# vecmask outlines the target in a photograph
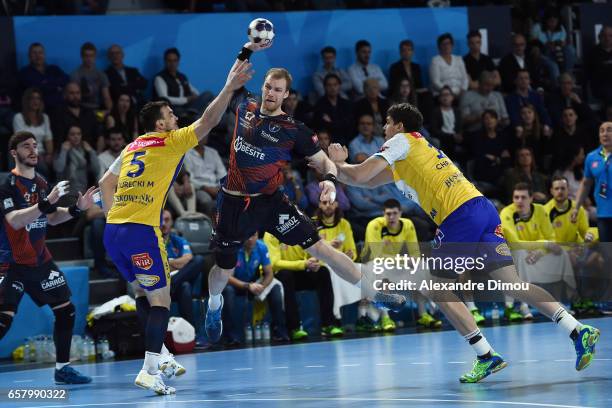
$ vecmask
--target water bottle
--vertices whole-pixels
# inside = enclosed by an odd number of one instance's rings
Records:
[[[264,322],[263,326],[262,324],[262,340],[265,342],[269,342],[271,338],[270,326],[267,322]]]
[[[31,349],[30,342],[30,338],[26,338],[24,341],[24,348],[23,355],[23,359],[25,362],[30,361]]]
[[[260,342],[262,339],[262,327],[260,323],[257,323],[255,327],[254,334],[254,338],[255,342]]]
[[[44,361],[44,353],[43,346],[44,346],[42,337],[39,335],[34,338],[35,359],[36,362],[39,363]]]
[[[493,308],[491,313],[491,317],[494,323],[498,323],[500,316],[500,312],[497,303],[494,303]]]
[[[89,340],[88,336],[84,336],[82,339],[79,354],[81,362],[82,361],[87,361],[89,354],[89,348],[88,343],[89,345]]]
[[[253,329],[251,325],[249,324],[247,324],[245,328],[245,341],[247,344],[252,342],[253,340]]]
[[[96,359],[96,351],[95,344],[94,340],[90,338],[88,344],[88,356],[87,356],[89,361],[95,361]]]

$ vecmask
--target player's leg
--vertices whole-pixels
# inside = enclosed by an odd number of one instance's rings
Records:
[[[11,326],[19,303],[23,295],[24,286],[22,282],[14,280],[12,274],[9,274],[8,267],[4,266],[0,268],[0,340],[7,334]]]
[[[56,305],[50,305],[55,317],[53,336],[56,351],[56,361],[55,380],[56,384],[83,384],[92,382],[91,377],[84,375],[70,366],[70,353],[71,343],[76,314],[76,310],[73,304],[69,300]]]

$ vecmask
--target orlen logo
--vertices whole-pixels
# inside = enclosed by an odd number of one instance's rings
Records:
[[[152,138],[137,139],[128,146],[128,151],[132,151],[148,147],[160,147],[165,146],[165,138],[158,138],[154,137]]]

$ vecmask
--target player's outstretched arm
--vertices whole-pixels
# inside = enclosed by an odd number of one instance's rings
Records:
[[[311,166],[317,169],[325,176],[324,180],[320,182],[321,193],[320,198],[323,201],[335,201],[336,194],[336,190],[334,182],[337,178],[338,172],[336,166],[321,149],[317,153],[307,158]]]
[[[46,214],[50,215],[58,210],[55,206],[60,197],[68,193],[69,189],[69,183],[66,181],[61,181],[50,192],[45,199],[39,201],[39,203],[24,209],[15,210],[5,213],[5,218],[8,223],[14,230],[18,230],[24,228],[39,218],[42,214]],[[5,211],[10,210],[14,205],[11,194],[5,194],[4,192],[0,192]],[[4,198],[12,198],[9,200]]]
[[[83,195],[80,191],[76,203],[70,207],[60,207],[54,212],[48,215],[48,223],[51,225],[57,225],[67,221],[73,218],[76,218],[80,216],[82,212],[87,211],[94,203],[94,195],[99,192],[99,188],[92,186]]]
[[[201,117],[194,123],[196,135],[199,141],[206,136],[219,123],[229,104],[235,91],[241,88],[251,79],[254,72],[251,70],[252,65],[249,61],[249,57],[253,52],[265,49],[270,47],[272,43],[260,44],[249,43],[244,46],[230,70],[225,84],[222,90],[206,109]]]

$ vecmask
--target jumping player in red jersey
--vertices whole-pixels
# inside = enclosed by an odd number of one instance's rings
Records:
[[[351,283],[361,287],[361,273],[359,265],[353,263],[350,258],[319,238],[316,226],[278,189],[283,183],[282,168],[291,161],[293,153],[306,158],[319,168],[323,169],[324,179],[321,183],[321,199],[325,201],[335,201],[335,184],[337,171],[335,166],[320,148],[316,134],[302,123],[283,112],[281,108],[283,102],[288,96],[292,81],[290,73],[284,68],[272,68],[266,74],[262,89],[262,100],[261,105],[249,95],[236,107],[236,123],[231,147],[228,175],[221,181],[222,189],[217,199],[217,212],[215,216],[215,229],[212,244],[215,251],[216,264],[209,274],[209,305],[205,325],[209,340],[216,343],[222,334],[221,312],[223,304],[221,293],[234,270],[237,260],[237,253],[244,241],[259,230],[268,231],[286,245],[300,245],[312,256],[327,263],[336,274]],[[401,308],[406,301],[403,296],[380,293],[367,293],[378,306],[393,309]],[[237,58],[241,60],[249,59],[252,52],[244,47]]]

